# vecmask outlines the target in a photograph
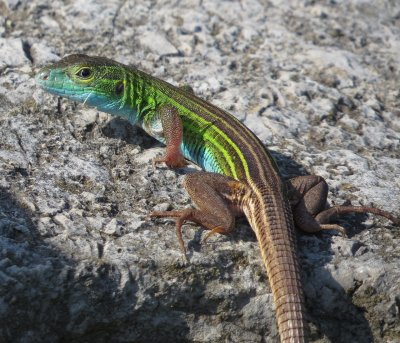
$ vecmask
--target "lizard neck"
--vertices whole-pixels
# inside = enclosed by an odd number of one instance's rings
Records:
[[[115,116],[119,116],[125,118],[132,124],[141,124],[146,116],[151,116],[155,111],[157,104],[155,95],[156,91],[147,80],[145,76],[141,75],[140,72],[133,68],[122,68],[123,72],[123,78],[120,84],[120,91],[122,95],[117,103],[111,100],[101,103],[96,106],[100,111],[103,111]]]

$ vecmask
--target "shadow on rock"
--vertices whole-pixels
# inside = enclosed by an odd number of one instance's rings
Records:
[[[341,343],[350,342],[362,343],[373,342],[373,335],[369,324],[364,314],[362,309],[353,304],[351,297],[347,294],[342,286],[333,278],[331,272],[325,267],[333,262],[331,262],[334,257],[331,247],[332,243],[331,239],[327,237],[327,234],[319,235],[302,235],[299,237],[300,255],[307,307],[311,322],[318,328],[318,330],[312,329],[311,336],[313,340],[321,339],[321,333],[330,339],[328,341]]]
[[[139,305],[137,295],[139,282],[134,275],[134,268],[125,275],[116,266],[96,261],[79,262],[65,256],[60,248],[46,242],[48,237],[40,236],[35,218],[7,190],[0,188],[0,341],[5,342],[138,342],[179,341],[179,337],[186,337],[187,329],[178,311],[171,311],[168,302],[142,300]]]

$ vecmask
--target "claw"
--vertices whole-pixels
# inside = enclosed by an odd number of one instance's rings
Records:
[[[155,169],[156,165],[157,164],[161,163],[165,163],[169,168],[173,168],[173,169],[177,168],[181,168],[185,167],[188,163],[182,155],[170,157],[166,155],[162,157],[157,157],[152,160],[153,169]]]
[[[182,211],[154,211],[149,214],[150,219],[151,218],[173,218],[180,217],[182,213]]]
[[[343,227],[339,225],[335,224],[321,224],[320,226],[321,230],[335,230],[340,232],[342,236],[343,237],[347,237],[347,230]]]
[[[202,243],[206,243],[207,240],[212,236],[216,234],[224,234],[226,232],[225,228],[221,226],[217,226],[209,232],[207,234],[202,241]]]

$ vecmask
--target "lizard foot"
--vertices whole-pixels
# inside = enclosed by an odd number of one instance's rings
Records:
[[[206,243],[207,240],[212,236],[216,234],[227,234],[227,229],[222,226],[218,226],[214,228],[209,232],[208,232],[202,241],[202,243]]]
[[[150,218],[175,218],[176,232],[180,248],[187,262],[189,262],[185,245],[183,240],[182,233],[182,227],[185,222],[193,219],[193,209],[185,209],[178,211],[155,211],[149,214]]]
[[[381,216],[391,221],[396,225],[400,225],[400,218],[397,218],[390,213],[386,211],[377,208],[365,206],[347,206],[341,205],[343,206],[338,206],[332,207],[317,214],[316,219],[319,223],[327,223],[331,221],[341,214],[352,213],[371,213],[376,215]]]
[[[152,162],[153,168],[154,170],[156,166],[156,165],[160,163],[165,163],[168,167],[173,169],[185,167],[188,163],[182,155],[178,156],[171,157],[172,156],[166,156],[154,158]]]
[[[339,225],[335,224],[320,224],[320,231],[325,230],[333,230],[337,231],[341,233],[342,237],[347,237],[347,232],[345,228]]]

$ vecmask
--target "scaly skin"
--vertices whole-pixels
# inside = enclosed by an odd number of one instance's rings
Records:
[[[178,111],[183,127],[181,147],[184,157],[201,166],[204,170],[225,175],[241,182],[246,196],[237,195],[232,201],[244,212],[256,234],[271,286],[276,307],[278,327],[282,342],[294,342],[298,343],[306,341],[306,328],[304,304],[296,246],[296,240],[291,210],[286,194],[286,185],[282,182],[276,164],[268,151],[256,136],[233,116],[188,92],[138,70],[105,58],[80,55],[71,55],[52,65],[42,69],[36,76],[37,83],[48,92],[97,107],[101,111],[127,118],[133,124],[137,124],[158,140],[165,143],[165,128],[160,117],[159,109],[166,105],[171,106]]]
[[[327,184],[323,178],[311,175],[292,179],[286,185],[282,182],[276,164],[268,151],[254,134],[232,115],[193,95],[189,88],[178,88],[136,69],[105,58],[82,55],[71,55],[52,65],[42,69],[36,76],[37,84],[51,93],[93,106],[104,112],[127,118],[132,124],[139,125],[152,136],[167,145],[166,155],[154,162],[164,162],[170,167],[176,168],[185,165],[185,158],[201,166],[206,172],[187,175],[184,184],[197,208],[178,211],[153,212],[152,217],[175,217],[180,247],[185,251],[181,233],[181,226],[187,220],[195,221],[211,231],[207,236],[216,233],[229,233],[234,227],[235,214],[244,213],[257,237],[271,287],[276,308],[277,321],[281,342],[301,343],[307,341],[304,301],[299,269],[293,220],[300,229],[310,233],[333,229],[345,233],[343,228],[335,224],[329,224],[337,215],[350,212],[371,213],[382,216],[400,226],[400,219],[385,211],[370,207],[338,206],[326,210]]]

